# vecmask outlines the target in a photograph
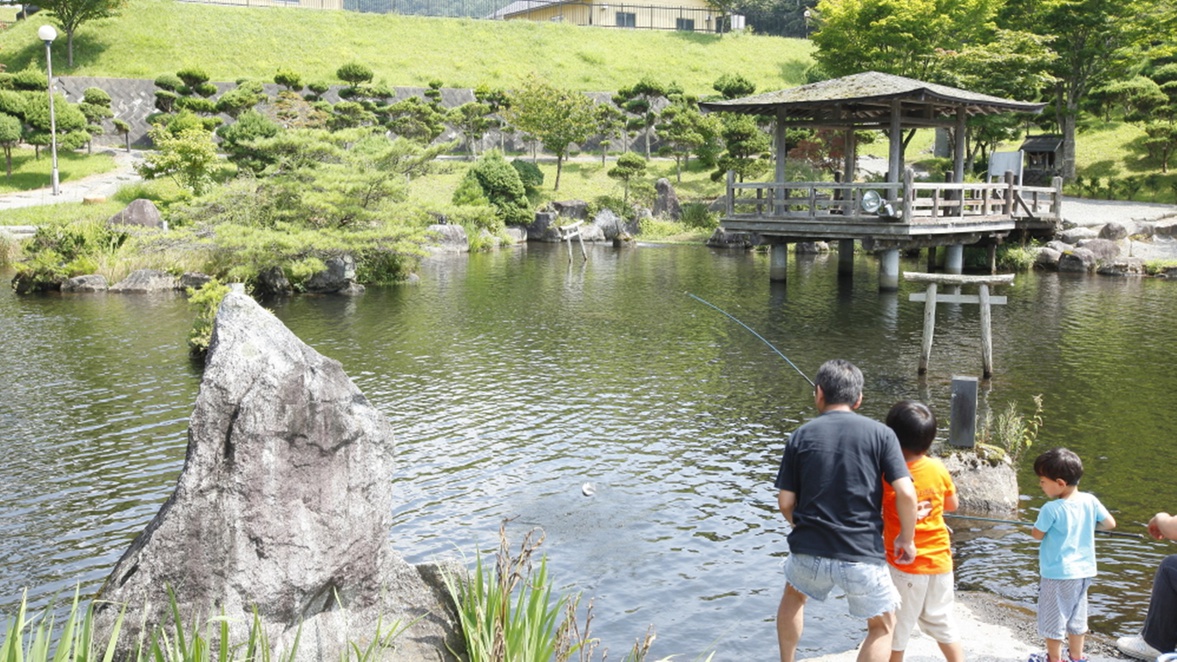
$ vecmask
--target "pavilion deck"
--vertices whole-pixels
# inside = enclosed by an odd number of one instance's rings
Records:
[[[902,183],[836,183],[832,182],[736,183],[729,175],[725,210],[721,224],[727,232],[753,232],[775,237],[782,242],[847,239],[867,239],[888,244],[921,246],[961,243],[962,238],[971,238],[970,243],[1019,230],[1032,232],[1050,230],[1061,218],[1061,182],[1049,187],[1017,185],[1009,178],[1003,183],[934,183],[914,182],[909,170]],[[890,205],[890,209],[870,212],[863,208],[863,195],[872,190]]]

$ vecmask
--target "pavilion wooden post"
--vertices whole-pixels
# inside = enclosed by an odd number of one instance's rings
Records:
[[[981,330],[983,379],[988,379],[993,375],[991,317],[990,305],[1000,305],[1005,303],[1005,297],[991,297],[989,290],[990,286],[1012,284],[1014,278],[1014,274],[979,276],[968,276],[956,274],[942,274],[911,272],[903,272],[904,279],[910,282],[920,282],[928,284],[926,293],[914,293],[909,296],[911,301],[925,301],[924,328],[918,374],[922,375],[927,373],[934,334],[936,303],[940,301],[956,303],[976,303],[981,306],[980,319]],[[937,294],[938,284],[956,285],[979,284],[979,295],[947,294]]]

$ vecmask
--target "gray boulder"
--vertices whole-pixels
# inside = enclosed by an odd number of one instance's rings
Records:
[[[588,220],[588,206],[587,202],[579,200],[570,200],[568,201],[551,202],[551,207],[560,219],[565,219],[565,221]]]
[[[255,282],[255,290],[259,296],[279,296],[291,294],[293,291],[293,287],[282,268],[277,266],[272,266],[259,272]]]
[[[971,451],[956,451],[947,454],[942,459],[956,486],[960,510],[985,513],[1011,514],[1016,512],[1019,504],[1019,491],[1016,473],[1008,462],[983,459]]]
[[[795,252],[798,254],[823,254],[831,251],[829,244],[823,241],[816,241],[814,242],[797,242],[795,245]]]
[[[62,283],[61,292],[87,293],[104,292],[108,290],[108,283],[104,276],[96,274],[90,274],[71,278]]]
[[[178,288],[186,292],[188,289],[199,290],[211,281],[212,277],[206,274],[195,272],[186,272],[179,277]]]
[[[720,248],[747,249],[755,247],[763,243],[759,234],[755,233],[745,233],[727,232],[721,226],[713,232],[712,236],[708,238],[706,245],[710,247]]]
[[[593,220],[593,225],[599,228],[607,240],[611,241],[619,236],[626,234],[624,223],[612,210],[606,208],[599,211],[595,216]]]
[[[595,224],[585,224],[580,227],[581,237],[585,243],[593,242],[593,243],[610,241],[607,238],[603,228]]]
[[[515,225],[511,225],[506,227],[505,231],[512,243],[517,244],[524,243],[527,241],[528,235],[526,226]]]
[[[1096,238],[1081,240],[1075,247],[1082,248],[1091,251],[1095,256],[1098,261],[1110,260],[1119,256],[1121,252],[1119,244],[1112,240]]]
[[[560,240],[559,233],[556,227],[558,215],[556,212],[536,212],[533,221],[527,226],[528,240],[547,242],[557,242]]]
[[[429,246],[431,252],[460,253],[469,251],[469,242],[464,226],[453,224],[435,224],[429,226],[427,231],[432,240]]]
[[[1087,227],[1077,227],[1063,231],[1058,236],[1059,239],[1066,243],[1074,245],[1079,241],[1083,239],[1091,239],[1095,238],[1099,235],[1094,229]]]
[[[108,291],[120,293],[150,293],[176,290],[177,279],[163,271],[148,269],[134,271],[123,280],[110,287]]]
[[[1129,236],[1129,231],[1124,225],[1118,222],[1109,222],[1102,227],[1098,234],[1098,238],[1116,241],[1124,239]]]
[[[126,208],[107,219],[107,226],[115,225],[144,227],[161,229],[165,227],[162,217],[157,207],[148,199],[135,199]]]
[[[670,181],[666,178],[659,178],[655,184],[655,190],[656,194],[652,212],[655,217],[668,218],[678,221],[682,216],[681,206],[676,193]]]
[[[325,262],[325,269],[314,274],[306,281],[305,286],[306,291],[311,293],[326,294],[340,293],[355,283],[355,260],[350,254],[328,258]]]
[[[1105,262],[1101,262],[1096,271],[1099,275],[1116,276],[1144,275],[1145,271],[1144,260],[1137,257],[1120,257]]]
[[[298,635],[298,661],[340,660],[350,641],[367,642],[376,632],[377,622],[411,624],[386,661],[451,660],[445,645],[462,650],[448,596],[440,581],[443,568],[433,564],[410,566],[394,551],[390,535],[393,506],[394,443],[387,417],[370,404],[337,362],[315,352],[248,296],[230,293],[218,309],[201,386],[190,421],[186,460],[174,492],[117,563],[100,591],[100,628],[107,632],[124,604],[128,610],[121,642],[135,642],[142,621],[149,627],[170,621],[168,587],[173,588],[185,624],[226,615],[232,642],[245,640],[254,608],[275,650],[289,650]]]
[[[1085,273],[1093,271],[1097,263],[1097,259],[1092,251],[1082,248],[1076,248],[1060,256],[1058,267],[1058,271],[1062,272]]]
[[[1040,247],[1036,254],[1034,263],[1036,267],[1047,270],[1053,271],[1057,271],[1062,252],[1050,247]]]
[[[1061,254],[1074,249],[1074,245],[1058,240],[1050,240],[1045,246],[1056,251]]]

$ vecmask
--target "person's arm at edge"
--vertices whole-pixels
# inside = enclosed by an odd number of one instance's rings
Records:
[[[943,504],[943,512],[955,512],[959,506],[959,501],[956,493],[946,494]]]
[[[1040,541],[1046,536],[1046,532],[1039,530],[1036,526],[1031,529],[1031,534],[1034,539]]]
[[[894,543],[894,548],[897,564],[908,564],[913,562],[917,552],[914,542],[914,537],[918,504],[913,482],[910,477],[902,477],[892,482],[891,487],[895,490],[896,509],[900,524],[900,531]]]
[[[778,493],[778,508],[790,525],[794,525],[793,514],[796,503],[796,494],[788,490],[780,490]]]
[[[1116,522],[1114,518],[1109,512],[1107,516],[1096,524],[1096,530],[1113,530],[1116,526]]]
[[[1159,512],[1148,522],[1148,529],[1151,536],[1157,540],[1161,540],[1165,539],[1177,541],[1177,518],[1166,512]]]

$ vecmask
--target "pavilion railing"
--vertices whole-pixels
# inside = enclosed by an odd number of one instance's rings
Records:
[[[726,215],[802,221],[820,218],[831,222],[852,217],[858,220],[877,217],[881,220],[914,223],[959,219],[1028,218],[1052,220],[1059,218],[1061,199],[1061,180],[1057,178],[1051,187],[1018,185],[1010,172],[1002,182],[931,183],[914,181],[913,171],[907,170],[903,183],[775,182],[737,183],[729,172]],[[876,209],[864,208],[863,201],[869,191],[875,192],[884,204]]]

